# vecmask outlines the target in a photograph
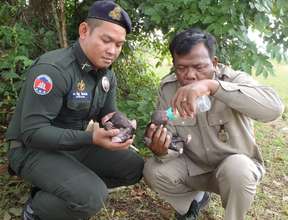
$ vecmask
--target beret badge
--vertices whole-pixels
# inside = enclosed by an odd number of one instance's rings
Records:
[[[109,12],[109,16],[113,19],[119,21],[121,20],[121,11],[122,9],[118,6],[116,6],[113,10]]]

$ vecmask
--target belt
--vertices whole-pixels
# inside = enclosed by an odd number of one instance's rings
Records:
[[[23,144],[22,143],[18,141],[13,140],[11,141],[10,142],[10,149],[18,148],[23,146]]]

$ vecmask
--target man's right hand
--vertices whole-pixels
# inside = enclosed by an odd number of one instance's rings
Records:
[[[107,130],[104,129],[99,127],[99,123],[95,122],[93,125],[92,137],[93,143],[94,144],[107,149],[112,150],[121,150],[128,149],[129,146],[133,143],[133,139],[128,139],[126,142],[122,143],[116,143],[112,142],[112,137],[117,135],[119,133],[119,129],[115,129]]]
[[[168,153],[168,146],[169,146],[171,142],[171,138],[167,131],[167,128],[163,127],[163,125],[158,126],[158,127],[154,124],[152,123],[146,130],[146,138],[151,140],[151,142],[150,143],[146,143],[152,152],[158,156],[162,156]]]

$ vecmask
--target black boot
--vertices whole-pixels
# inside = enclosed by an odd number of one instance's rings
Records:
[[[30,196],[26,202],[23,209],[22,214],[22,220],[40,220],[40,218],[35,215],[31,205],[32,203],[32,199],[40,189],[36,187],[31,187]]]
[[[181,215],[178,213],[176,213],[176,219],[179,220],[197,220],[198,214],[199,216],[199,211],[207,205],[209,200],[209,194],[206,192],[205,192],[201,201],[199,202],[198,202],[195,200],[193,200],[188,211],[185,215]]]
[[[30,196],[29,198],[26,202],[23,209],[22,214],[22,220],[40,220],[40,218],[38,218],[35,214],[34,216],[34,212],[31,206],[32,199]]]

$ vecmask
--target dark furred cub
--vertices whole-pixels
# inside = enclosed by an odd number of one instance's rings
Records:
[[[122,113],[117,111],[117,112],[110,113],[103,117],[101,121],[102,126],[107,130],[112,129],[120,129],[120,133],[112,138],[112,142],[122,143],[129,139],[131,139],[135,133],[136,129],[136,120],[131,120],[131,121]]]
[[[181,153],[183,152],[184,145],[190,142],[191,138],[191,136],[189,135],[185,138],[173,135],[169,132],[167,133],[172,137],[170,145],[167,147],[170,149],[178,152]],[[167,112],[163,110],[157,110],[155,111],[154,111],[151,117],[151,123],[152,123],[158,126],[162,125],[173,124],[173,121],[170,121],[167,116]],[[152,142],[150,141],[152,140],[148,140],[146,137],[145,139],[144,139],[146,143]]]

